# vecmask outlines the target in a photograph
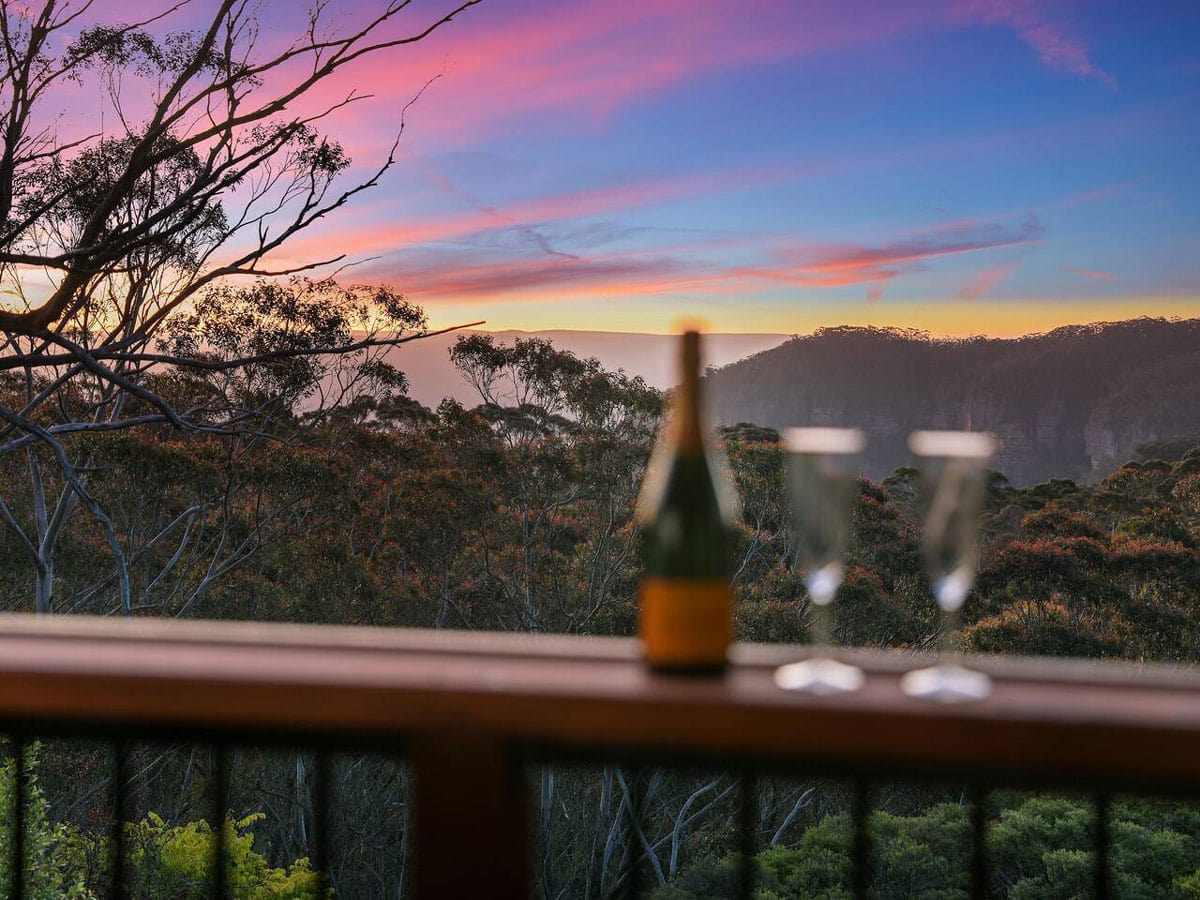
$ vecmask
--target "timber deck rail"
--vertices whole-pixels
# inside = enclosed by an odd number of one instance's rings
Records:
[[[208,742],[218,747],[263,742],[332,750],[386,747],[405,756],[414,781],[413,893],[419,897],[530,896],[531,839],[522,768],[532,762],[580,758],[651,765],[704,764],[751,775],[779,771],[845,775],[863,784],[889,777],[929,778],[986,788],[1008,784],[1088,790],[1096,796],[1101,823],[1097,836],[1096,897],[1108,894],[1106,809],[1110,794],[1149,791],[1200,795],[1200,673],[1159,666],[989,658],[971,660],[996,680],[991,698],[952,706],[910,699],[900,692],[899,675],[923,663],[919,657],[895,653],[846,651],[869,675],[863,691],[825,699],[781,691],[771,681],[775,666],[804,656],[804,647],[739,645],[723,678],[683,679],[651,674],[640,664],[634,640],[283,625],[7,616],[0,618],[0,728],[17,746],[45,735],[87,735],[123,742],[161,737]],[[855,855],[866,849],[865,802],[856,817]],[[856,859],[853,891],[866,896],[866,864]],[[974,887],[986,890],[983,850],[976,850]],[[440,865],[453,858],[476,860],[473,866]],[[986,821],[973,824],[980,843]]]

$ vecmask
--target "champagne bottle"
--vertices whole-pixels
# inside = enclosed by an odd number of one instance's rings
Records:
[[[720,672],[724,667],[732,632],[732,522],[736,500],[724,466],[706,443],[700,412],[700,335],[691,330],[683,335],[681,378],[670,415],[651,458],[638,503],[638,516],[642,527],[643,575],[639,585],[639,629],[647,662],[652,669],[684,673]]]

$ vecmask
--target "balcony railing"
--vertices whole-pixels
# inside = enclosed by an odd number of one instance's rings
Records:
[[[773,667],[802,655],[798,648],[760,645],[735,647],[733,666],[722,679],[679,679],[648,674],[630,640],[266,625],[7,617],[0,621],[0,723],[23,770],[22,746],[45,737],[101,737],[114,747],[114,821],[122,822],[128,746],[134,741],[170,739],[213,746],[217,763],[211,809],[215,823],[225,819],[229,747],[249,742],[315,750],[316,868],[329,860],[330,753],[368,749],[403,755],[413,779],[412,894],[420,898],[529,897],[533,889],[530,803],[524,773],[531,762],[585,760],[636,766],[703,765],[740,774],[741,893],[749,897],[753,880],[755,778],[777,773],[846,777],[854,784],[852,895],[867,896],[870,848],[867,820],[870,786],[895,777],[970,785],[972,897],[988,895],[985,798],[990,788],[1014,786],[1088,791],[1096,805],[1094,896],[1110,896],[1108,798],[1114,793],[1200,793],[1200,675],[1168,668],[1003,659],[979,660],[995,679],[995,693],[984,702],[947,706],[907,699],[899,689],[899,674],[918,664],[913,657],[887,653],[853,653],[870,675],[863,691],[830,699],[780,692],[771,681]],[[18,776],[10,816],[10,897],[25,897],[24,834],[28,789]],[[114,896],[124,896],[120,827],[114,827]],[[640,890],[636,852],[620,889],[631,898]],[[227,896],[224,874],[214,882],[213,897]]]

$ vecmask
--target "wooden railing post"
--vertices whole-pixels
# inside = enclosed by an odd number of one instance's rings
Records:
[[[507,746],[497,738],[479,735],[439,733],[415,735],[408,743],[414,807],[411,853],[414,896],[420,900],[451,898],[488,897],[498,900],[528,900],[532,890],[532,858],[530,800],[523,772]]]

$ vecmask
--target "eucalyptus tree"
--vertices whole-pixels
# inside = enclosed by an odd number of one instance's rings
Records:
[[[494,626],[533,631],[597,632],[602,618],[611,616],[622,585],[628,601],[633,586],[620,580],[636,566],[635,533],[631,520],[634,499],[661,411],[661,394],[638,377],[604,370],[597,360],[580,358],[541,339],[518,339],[511,345],[498,344],[489,334],[460,337],[450,353],[455,366],[480,395],[475,415],[487,423],[500,451],[491,489],[496,507],[494,526],[480,535],[490,580],[497,586],[501,602]]]
[[[162,6],[138,22],[99,21],[113,6],[72,0],[0,1],[0,461],[10,478],[0,495],[0,515],[36,570],[35,609],[53,609],[54,551],[65,524],[78,506],[98,524],[115,562],[118,604],[128,613],[134,601],[128,553],[110,514],[89,487],[100,434],[135,426],[242,435],[280,400],[256,403],[252,378],[281,377],[290,360],[309,360],[333,352],[373,366],[367,380],[395,378],[362,355],[424,334],[424,321],[392,291],[373,299],[368,316],[335,307],[329,318],[318,314],[319,302],[279,327],[285,297],[314,292],[294,283],[273,291],[270,281],[343,262],[340,254],[303,262],[282,262],[281,249],[315,223],[376,184],[395,163],[405,109],[397,111],[394,143],[370,167],[356,174],[344,148],[321,131],[330,116],[367,96],[354,88],[315,109],[301,100],[318,85],[353,70],[369,57],[392,54],[427,37],[480,0],[452,0],[434,11],[411,9],[411,0],[380,0],[351,12],[317,0],[308,15],[297,17],[292,5],[225,0]],[[207,309],[209,336],[218,335],[217,316],[243,300],[258,311],[269,339],[217,346],[184,339]],[[203,376],[209,392],[181,405],[158,389],[166,369]],[[326,368],[313,384],[340,394],[338,386],[362,384],[352,368]],[[270,33],[264,18],[281,8],[281,20],[297,23],[291,36]],[[230,293],[232,279],[251,277],[256,285],[248,298]],[[23,457],[24,489],[14,488],[12,456]],[[291,376],[314,375],[313,365],[290,364]]]

